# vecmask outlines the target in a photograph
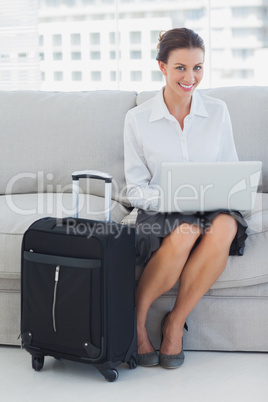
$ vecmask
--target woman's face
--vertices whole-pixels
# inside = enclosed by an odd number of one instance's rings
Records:
[[[176,94],[180,96],[191,96],[196,88],[199,84],[203,77],[203,73],[204,53],[202,49],[198,48],[190,49],[176,49],[170,52],[167,64],[163,63],[165,62],[158,61],[160,69],[166,78],[166,89],[173,91]]]

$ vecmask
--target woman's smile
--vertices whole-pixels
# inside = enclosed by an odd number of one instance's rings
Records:
[[[177,84],[185,91],[191,91],[193,88],[195,84],[195,83],[188,85],[180,83]]]

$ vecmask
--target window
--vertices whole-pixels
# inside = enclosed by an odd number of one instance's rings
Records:
[[[62,52],[54,52],[53,55],[53,60],[62,60]]]
[[[155,50],[151,50],[151,59],[154,59],[155,60],[157,55],[157,51]]]
[[[71,52],[71,59],[74,60],[81,60],[81,52]]]
[[[99,45],[100,43],[100,33],[91,33],[90,36],[90,44],[93,45]]]
[[[53,44],[53,46],[61,46],[62,44],[62,35],[58,34],[56,34],[52,36]]]
[[[247,18],[253,15],[253,16],[257,14],[258,16],[258,8],[256,7],[232,7],[232,14],[234,18],[240,19]]]
[[[73,71],[72,74],[72,81],[82,81],[82,72],[80,71]]]
[[[110,79],[111,81],[115,81],[117,80],[117,76],[118,74],[120,81],[122,77],[121,70],[120,72],[112,71],[110,73]]]
[[[163,75],[161,71],[152,71],[151,76],[152,81],[163,81]]]
[[[110,54],[110,58],[111,60],[115,60],[117,57],[119,61],[121,58],[121,54],[120,50],[118,53],[115,51],[110,51],[109,56]]]
[[[18,53],[18,58],[20,59],[24,59],[28,57],[28,54],[26,53]]]
[[[101,72],[99,71],[92,71],[91,73],[91,77],[92,81],[101,81]]]
[[[54,74],[54,81],[62,81],[63,79],[63,72],[61,71],[55,71]]]
[[[151,31],[151,42],[152,44],[156,44],[158,40],[159,35],[159,31],[158,30],[156,31]]]
[[[101,59],[101,52],[99,51],[94,51],[90,52],[90,59],[95,60],[97,60]]]
[[[130,51],[130,59],[141,59],[142,57],[142,52],[140,51]]]
[[[109,42],[111,45],[115,45],[117,42],[120,43],[120,33],[118,32],[110,32],[109,35]]]
[[[71,34],[71,45],[76,46],[80,46],[81,42],[81,38],[80,34]]]
[[[131,81],[141,81],[142,79],[142,71],[131,71]]]
[[[133,44],[140,44],[141,42],[141,32],[135,31],[137,32],[130,32],[130,43]]]
[[[205,74],[200,88],[235,85],[257,85],[261,82],[268,86],[268,77],[264,76],[259,67],[261,63],[265,64],[268,57],[268,12],[267,1],[245,0],[234,2],[223,0],[179,0],[169,0],[163,1],[153,0],[22,0],[11,3],[7,0],[0,3],[0,89],[8,89],[11,84],[13,89],[53,89],[54,75],[59,69],[63,72],[65,90],[81,90],[81,80],[85,91],[95,88],[106,89],[154,90],[165,83],[158,70],[156,58],[157,52],[156,48],[160,31],[180,26],[185,26],[199,33],[204,40],[206,47]],[[66,56],[66,62],[69,56],[72,65],[76,63],[72,73],[68,62],[60,63]]]
[[[116,35],[115,37],[115,32],[110,32],[109,36],[109,40],[110,44],[115,44],[116,40],[115,42]]]
[[[233,48],[232,53],[234,59],[238,59],[245,60],[254,56],[254,51],[251,49],[234,49]]]
[[[232,73],[232,78],[239,79],[244,79],[249,78],[253,75],[253,71],[252,70],[240,69],[238,70],[233,70]]]

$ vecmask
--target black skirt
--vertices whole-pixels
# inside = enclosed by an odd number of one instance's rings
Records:
[[[137,241],[137,265],[145,265],[149,260],[153,252],[159,248],[163,239],[175,229],[184,222],[197,225],[201,227],[203,233],[208,230],[213,219],[219,214],[228,214],[234,217],[238,223],[238,227],[236,235],[230,247],[229,255],[233,255],[242,256],[244,252],[245,242],[247,236],[246,232],[247,224],[240,212],[236,211],[231,211],[221,210],[210,212],[190,214],[172,213],[159,213],[150,211],[146,211],[139,209],[136,223]]]

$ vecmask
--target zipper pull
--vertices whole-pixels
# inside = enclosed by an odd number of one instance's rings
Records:
[[[56,305],[57,293],[57,289],[59,278],[59,274],[60,268],[59,264],[57,267],[56,265],[55,276],[54,292],[53,301],[52,312],[52,316],[53,326],[54,332],[57,332],[56,327],[56,320],[55,313]]]
[[[59,278],[60,265],[59,267],[59,264],[56,268],[55,275],[55,282],[58,282]]]

